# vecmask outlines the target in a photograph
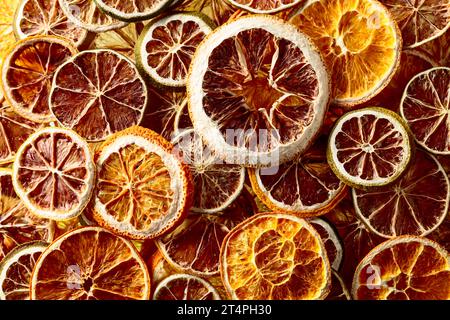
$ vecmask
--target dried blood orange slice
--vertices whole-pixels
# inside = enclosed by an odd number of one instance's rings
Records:
[[[330,292],[326,298],[325,300],[351,300],[351,296],[344,282],[344,281],[338,273],[333,269],[332,270],[331,287]]]
[[[175,0],[127,0],[123,1],[109,0],[93,0],[100,9],[107,14],[119,20],[127,22],[131,22],[147,20],[156,16],[169,7]]]
[[[389,82],[399,65],[401,48],[401,34],[394,20],[386,8],[377,1],[373,0],[347,0],[343,2],[339,0],[320,0],[312,3],[289,20],[303,32],[310,36],[320,49],[330,70],[334,87],[334,93],[335,103],[345,106],[352,106],[365,102],[382,90]]]
[[[63,235],[50,245],[39,258],[34,269],[31,280],[31,300],[148,300],[150,295],[150,278],[145,264],[133,244],[127,240],[117,236],[99,227],[88,227],[76,229]]]
[[[320,138],[316,143],[305,152],[292,161],[285,163],[273,168],[253,169],[248,170],[253,190],[261,201],[272,210],[280,212],[291,213],[304,217],[309,216],[316,216],[330,211],[342,198],[347,192],[345,184],[336,177],[327,162],[326,155],[326,141]]]
[[[69,130],[49,127],[41,130],[33,134],[23,143],[18,152],[13,165],[13,182],[15,190],[26,206],[35,214],[41,217],[57,220],[65,220],[73,218],[80,214],[88,203],[92,193],[95,176],[95,166],[87,144],[80,136]]]
[[[65,127],[72,129],[89,141],[101,141],[110,135],[140,123],[148,100],[146,84],[132,61],[120,54],[111,50],[102,49],[81,52],[63,65],[56,71],[49,99],[51,111],[59,122]]]
[[[136,60],[138,68],[148,75],[156,84],[164,86],[175,87],[185,87],[187,75],[195,51],[200,42],[212,31],[213,26],[211,21],[205,16],[199,13],[178,13],[163,17],[148,24],[139,39],[136,48]]]
[[[213,20],[216,25],[221,25],[228,21],[238,9],[232,6],[228,1],[218,0],[180,0],[176,7],[179,11],[189,11],[200,12],[207,15],[211,19]]]
[[[6,98],[9,104],[13,107],[15,111],[28,119],[38,122],[51,122],[54,118],[50,111],[48,99],[50,92],[51,84],[56,68],[68,60],[77,52],[75,47],[69,41],[59,37],[49,36],[37,36],[24,39],[16,44],[10,51],[5,58],[2,68],[2,87]]]
[[[326,112],[330,91],[328,74],[320,55],[309,39],[290,24],[272,16],[252,15],[234,20],[214,30],[198,47],[192,62],[187,84],[190,114],[195,128],[210,148],[228,163],[252,166],[268,166],[289,161],[308,147],[319,130]]]
[[[175,274],[164,279],[156,288],[153,294],[153,300],[220,300],[221,298],[218,292],[210,283],[203,279],[198,277],[186,274]]]
[[[30,300],[30,282],[33,268],[42,252],[47,248],[48,244],[44,242],[30,242],[17,247],[8,254],[0,263],[0,300]]]
[[[400,107],[401,115],[407,122],[415,138],[417,143],[423,147],[428,151],[437,154],[446,154],[450,155],[450,112],[450,68],[444,67],[437,67],[425,71],[417,75],[411,79],[404,91]]]
[[[339,270],[342,262],[343,254],[343,248],[340,240],[335,230],[329,223],[322,219],[318,218],[313,218],[309,222],[315,229],[319,234],[325,247],[327,253],[328,259],[333,270]]]
[[[375,188],[365,191],[353,189],[353,196],[356,212],[362,221],[375,233],[383,237],[393,237],[401,235],[418,235],[423,236],[428,234],[438,227],[444,219],[448,211],[450,198],[450,185],[447,175],[438,161],[431,155],[418,149],[407,173],[393,185]]]
[[[384,108],[366,108],[346,113],[337,121],[330,135],[327,153],[328,161],[335,174],[347,184],[357,188],[371,187],[385,185],[393,182],[404,172],[410,160],[413,146],[410,140],[409,133],[402,119],[396,114]]]
[[[295,6],[305,0],[271,0],[267,1],[249,0],[228,0],[232,5],[253,13],[275,13]]]
[[[169,231],[181,222],[192,202],[192,185],[189,169],[181,163],[172,151],[173,146],[159,135],[148,129],[140,127],[133,127],[112,136],[105,142],[97,156],[97,182],[94,217],[100,224],[113,231],[134,239],[148,239],[158,237]]]
[[[436,243],[425,238],[409,236],[403,236],[384,242],[375,248],[361,261],[356,270],[352,288],[352,294],[355,299],[363,300],[450,300],[450,266],[448,253]]]

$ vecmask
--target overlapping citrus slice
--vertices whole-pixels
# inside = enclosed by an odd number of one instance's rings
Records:
[[[450,300],[450,265],[448,253],[436,243],[425,238],[409,236],[403,236],[384,242],[375,248],[361,261],[356,270],[352,288],[352,294],[355,299],[368,300]]]
[[[136,239],[146,239],[158,237],[172,229],[181,222],[192,202],[192,184],[189,169],[181,163],[172,151],[173,146],[159,135],[148,129],[136,126],[123,131],[110,137],[103,145],[97,157],[97,182],[95,204],[95,219],[103,226],[125,236]]]
[[[92,193],[95,176],[95,166],[87,144],[82,138],[72,131],[64,129],[50,127],[38,131],[29,137],[22,145],[17,153],[13,167],[13,180],[14,188],[19,196],[32,213],[45,218],[56,220],[65,220],[73,218],[79,215],[88,203]]]
[[[3,58],[8,51],[11,46],[16,42],[15,36],[13,30],[13,26],[15,11],[18,4],[21,0],[0,0],[0,36],[2,40],[0,42],[0,65],[2,62]]]
[[[238,9],[232,6],[228,1],[218,0],[180,0],[177,5],[177,9],[181,11],[192,11],[201,12],[206,15],[215,22],[216,25],[221,25],[228,21]]]
[[[117,19],[122,21],[131,22],[147,20],[156,16],[169,7],[175,0],[126,0],[122,1],[110,0],[93,0],[100,9],[107,14]]]
[[[335,103],[347,106],[352,106],[365,102],[382,90],[389,82],[399,65],[401,48],[401,35],[395,22],[385,7],[375,0],[320,0],[312,3],[290,20],[294,24],[303,32],[310,36],[322,52],[330,71],[334,88]]]
[[[450,41],[450,30],[447,30],[444,34],[420,46],[418,49],[424,52],[430,56],[435,62],[439,66],[443,66],[450,67],[450,46],[447,45]]]
[[[148,100],[146,84],[136,68],[133,62],[124,56],[114,51],[105,49],[83,51],[64,64],[56,71],[51,90],[49,100],[51,111],[62,126],[72,129],[89,141],[97,141],[105,139],[110,135],[140,123]]]
[[[418,235],[423,236],[428,234],[438,227],[444,219],[448,211],[450,198],[450,186],[448,177],[439,162],[431,155],[419,149],[415,155],[410,167],[403,177],[394,184],[389,186],[379,187],[364,191],[353,189],[353,195],[356,211],[361,220],[375,233],[383,237],[393,237],[401,235]]]
[[[76,53],[76,49],[69,41],[59,37],[51,36],[37,36],[25,39],[17,43],[6,56],[3,62],[2,69],[2,87],[7,101],[13,107],[15,111],[28,119],[38,122],[51,122],[54,118],[50,111],[48,101],[53,77],[55,71],[58,67],[69,59]]]
[[[325,247],[327,254],[328,259],[330,263],[332,269],[337,271],[340,267],[342,262],[343,254],[343,247],[341,241],[333,227],[329,223],[322,219],[318,218],[315,218],[308,221],[315,229],[319,234]]]
[[[305,0],[271,0],[267,1],[249,0],[228,0],[231,4],[244,10],[254,13],[275,13],[292,7],[298,5]]]
[[[63,235],[50,245],[39,258],[33,272],[31,282],[31,300],[148,300],[150,296],[150,278],[145,264],[134,246],[127,240],[98,227],[87,227],[77,229]]]
[[[449,251],[450,249],[450,212],[439,226],[438,228],[431,233],[428,237],[441,245],[445,250]]]
[[[450,89],[450,68],[446,67],[437,67],[425,71],[417,75],[411,79],[404,91],[400,107],[401,115],[407,122],[416,140],[416,142],[430,152],[437,154],[445,154],[450,155]]]
[[[30,300],[30,282],[33,268],[42,252],[47,248],[48,244],[44,242],[30,242],[17,247],[8,254],[0,263],[0,300]]]
[[[216,289],[208,282],[201,278],[186,274],[176,274],[168,277],[159,283],[153,294],[153,300],[221,300],[220,296]]]
[[[330,135],[327,153],[328,162],[336,175],[349,185],[357,188],[361,188],[385,185],[391,183],[400,177],[409,163],[412,156],[413,144],[410,140],[409,133],[402,119],[395,113],[383,108],[365,108],[347,113],[338,120]]]
[[[190,114],[195,128],[212,150],[228,163],[243,164],[250,166],[270,166],[289,161],[308,147],[319,130],[326,112],[330,91],[328,73],[318,51],[306,36],[299,32],[294,26],[274,17],[259,15],[250,15],[232,21],[214,30],[199,46],[192,62],[187,84]]]
[[[160,282],[169,276],[177,273],[169,264],[164,258],[158,249],[157,251],[153,253],[147,263],[152,283],[152,287],[156,287]]]
[[[331,287],[330,292],[326,298],[325,300],[351,300],[351,296],[344,282],[344,281],[338,273],[333,269],[332,270]]]
[[[271,213],[263,213],[246,220],[231,231],[223,241],[220,257],[220,270],[224,285],[231,299],[270,300],[300,300],[323,299],[327,296],[331,282],[331,272],[325,248],[318,234],[311,225],[304,220],[291,215]]]

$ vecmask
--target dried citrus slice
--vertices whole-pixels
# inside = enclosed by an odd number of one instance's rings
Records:
[[[272,0],[268,1],[246,0],[228,0],[232,5],[253,13],[275,13],[292,7],[298,5],[305,0]]]
[[[328,259],[333,270],[339,270],[342,262],[343,254],[343,248],[340,240],[335,230],[329,223],[322,219],[318,218],[313,218],[309,222],[315,229],[319,234],[325,247],[327,253]]]
[[[351,300],[351,296],[344,282],[344,281],[338,273],[333,269],[332,270],[331,287],[330,292],[328,295],[325,300]]]
[[[207,15],[211,19],[213,20],[216,25],[221,25],[228,21],[238,9],[232,6],[228,1],[218,0],[180,0],[176,7],[179,11],[189,11],[200,12]]]
[[[150,295],[150,278],[145,264],[133,244],[127,240],[98,227],[87,227],[77,229],[63,235],[50,245],[39,258],[34,269],[31,280],[31,300],[148,300]]]
[[[290,20],[311,38],[321,50],[330,69],[334,90],[335,103],[347,106],[357,105],[368,100],[379,92],[387,85],[394,74],[400,62],[401,42],[401,34],[394,20],[386,8],[377,1],[373,0],[320,0],[312,3]]]
[[[95,175],[95,167],[87,144],[80,136],[69,130],[49,127],[38,131],[32,135],[23,143],[18,152],[13,165],[13,179],[14,189],[27,207],[38,216],[55,220],[65,220],[73,218],[80,214],[88,203],[92,193]]]
[[[198,277],[186,274],[175,274],[177,275],[172,275],[164,279],[156,288],[153,294],[153,300],[221,300],[220,296],[216,289],[207,281]]]
[[[17,247],[8,254],[0,263],[0,300],[30,300],[30,281],[33,269],[41,253],[47,248],[48,244],[44,242],[30,242]]]
[[[17,6],[20,0],[0,0],[0,35],[1,39],[0,44],[0,64],[1,64],[4,56],[9,50],[10,47],[14,45],[16,41],[15,36],[13,30],[13,24],[15,12]]]
[[[381,3],[386,6],[393,16],[402,32],[404,46],[410,48],[417,47],[438,37],[447,31],[450,26],[450,15],[449,11],[450,3],[448,0],[431,0],[415,1],[393,0],[380,0]]]
[[[156,16],[169,7],[175,0],[127,0],[123,1],[109,0],[93,0],[102,11],[115,18],[119,20],[127,22],[131,22],[147,20]]]
[[[448,253],[436,243],[425,238],[409,236],[403,236],[384,242],[375,248],[361,261],[356,270],[352,288],[352,294],[355,299],[363,300],[450,300],[450,265]]]
[[[120,54],[111,50],[100,50],[83,51],[64,64],[56,71],[49,99],[51,111],[62,126],[72,129],[89,141],[101,141],[110,135],[140,123],[148,100],[146,85],[132,61]]]
[[[187,75],[195,51],[200,42],[212,31],[212,22],[205,16],[199,13],[175,13],[161,18],[148,24],[139,39],[136,48],[136,60],[138,68],[144,72],[158,85],[173,87],[185,87]]]
[[[424,52],[430,56],[435,62],[439,66],[443,66],[450,67],[450,46],[447,45],[450,41],[450,28],[442,35],[422,45],[418,49]]]
[[[73,56],[76,52],[76,48],[72,46],[72,43],[62,38],[53,36],[37,36],[27,38],[17,43],[6,56],[3,62],[2,71],[2,87],[6,98],[9,104],[13,107],[15,111],[28,119],[38,122],[51,122],[54,118],[50,111],[48,99],[50,93],[51,83],[54,75],[55,69]]]
[[[444,219],[448,211],[450,198],[450,184],[447,175],[438,161],[431,155],[418,149],[407,173],[393,185],[375,188],[365,191],[353,189],[353,195],[356,211],[361,220],[375,233],[383,237],[393,237],[401,235],[418,235],[423,236],[428,234],[438,227]]]
[[[344,183],[337,178],[329,166],[326,159],[326,141],[320,138],[316,143],[305,152],[292,161],[285,163],[273,168],[251,169],[249,171],[250,180],[254,191],[264,204],[272,210],[288,213],[292,213],[301,216],[316,216],[327,212],[333,208],[342,198],[347,193],[347,189]]]
[[[169,264],[164,258],[158,249],[150,258],[147,264],[148,265],[151,278],[152,282],[152,287],[156,287],[160,282],[169,276],[177,273]]]
[[[112,136],[106,141],[97,157],[97,183],[95,205],[95,219],[102,225],[116,232],[134,239],[145,239],[154,238],[166,233],[180,223],[192,203],[192,184],[189,169],[181,163],[172,151],[173,146],[159,135],[148,129],[140,127],[133,127]]]
[[[444,67],[437,67],[425,71],[417,75],[411,79],[404,91],[400,107],[401,115],[407,122],[416,140],[416,142],[430,152],[437,154],[450,154],[450,68]]]
[[[410,140],[409,133],[401,118],[396,114],[384,108],[366,108],[347,113],[338,120],[330,135],[327,153],[328,161],[335,174],[347,184],[357,188],[371,187],[385,185],[393,182],[404,172],[410,160],[413,146]]]
[[[324,64],[317,50],[308,39],[293,26],[275,17],[259,15],[252,15],[234,20],[214,30],[198,47],[192,63],[187,83],[190,115],[195,128],[210,148],[229,163],[253,166],[269,166],[288,161],[303,151],[311,144],[323,121],[329,99],[329,77]]]

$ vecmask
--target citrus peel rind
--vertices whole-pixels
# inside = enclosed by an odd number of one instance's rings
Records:
[[[160,282],[153,292],[153,300],[222,300],[217,290],[207,281],[198,277],[186,274],[175,274],[169,276]]]
[[[127,22],[134,22],[146,20],[150,19],[156,16],[171,5],[175,0],[128,0],[124,1],[106,0],[92,0],[102,11],[111,16],[119,20]]]
[[[270,1],[250,0],[228,0],[231,4],[237,7],[250,12],[257,14],[270,14],[275,13],[291,8],[304,1],[305,0],[274,0]]]

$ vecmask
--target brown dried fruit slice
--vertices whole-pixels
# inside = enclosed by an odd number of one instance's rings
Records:
[[[169,7],[175,0],[126,0],[122,1],[110,0],[94,0],[96,4],[102,11],[111,16],[122,21],[130,22],[134,22],[139,21],[148,20],[156,16]]]
[[[153,294],[153,300],[221,300],[220,296],[218,292],[210,283],[203,279],[198,277],[186,274],[176,274],[168,277],[159,283]]]
[[[447,30],[444,34],[433,40],[422,45],[418,49],[424,52],[430,56],[435,62],[437,66],[443,66],[450,67],[450,46],[447,44],[450,43],[450,30]]]
[[[350,293],[347,288],[343,280],[339,274],[333,269],[332,270],[331,289],[329,294],[328,295],[325,300],[352,300],[351,297]]]
[[[275,13],[280,11],[285,10],[297,5],[305,0],[270,0],[266,1],[254,0],[228,0],[231,4],[244,10],[254,13]]]
[[[189,11],[200,12],[207,15],[208,17],[214,21],[216,25],[221,25],[228,21],[238,9],[232,6],[228,1],[218,0],[181,0],[177,5],[177,9],[181,11]]]
[[[340,267],[342,262],[343,254],[343,249],[341,241],[333,227],[329,223],[322,219],[318,218],[315,218],[308,221],[315,229],[319,234],[325,247],[327,254],[328,259],[330,263],[332,269],[337,271]]]

